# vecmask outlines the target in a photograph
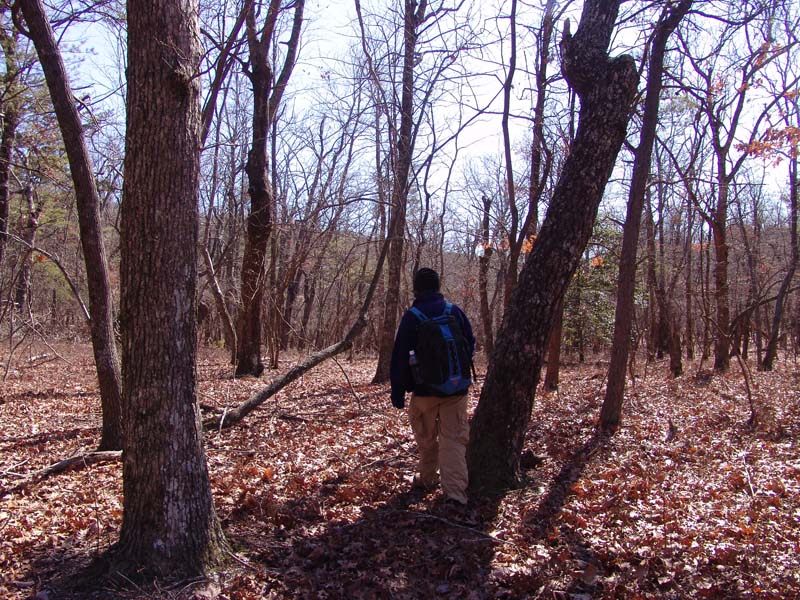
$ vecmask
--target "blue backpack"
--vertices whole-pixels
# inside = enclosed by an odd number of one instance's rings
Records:
[[[459,321],[452,313],[452,304],[448,302],[442,315],[432,318],[427,317],[424,313],[415,307],[408,309],[419,321],[417,328],[417,342],[415,350],[418,364],[414,374],[415,382],[425,385],[434,395],[441,396],[459,395],[465,393],[472,383],[471,372],[472,358],[468,343],[464,335]]]

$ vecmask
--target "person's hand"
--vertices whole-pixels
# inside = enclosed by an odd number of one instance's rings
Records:
[[[402,394],[397,394],[393,393],[391,396],[391,401],[393,406],[398,409],[403,409],[405,405],[405,395],[401,393]]]

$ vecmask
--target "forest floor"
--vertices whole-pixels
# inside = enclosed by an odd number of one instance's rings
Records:
[[[596,437],[595,425],[604,391],[604,363],[564,366],[559,393],[538,393],[525,448],[544,460],[530,462],[525,486],[498,497],[473,497],[465,510],[450,508],[437,491],[426,495],[409,489],[416,453],[404,412],[391,408],[386,386],[370,385],[375,360],[332,360],[275,396],[233,429],[207,432],[205,439],[215,503],[232,548],[230,559],[213,580],[183,582],[168,588],[116,576],[87,584],[86,567],[101,558],[118,536],[122,513],[120,461],[92,465],[43,478],[34,476],[52,463],[93,450],[99,436],[99,402],[90,348],[66,344],[17,354],[9,364],[0,351],[0,373],[9,367],[4,381],[0,378],[0,597],[43,600],[62,598],[277,598],[573,598],[788,598],[800,596],[800,364],[784,360],[776,373],[752,373],[752,401],[759,415],[755,426],[750,424],[750,400],[736,361],[726,377],[711,376],[689,363],[686,376],[671,380],[665,364],[650,365],[628,389],[623,428],[609,440]],[[219,409],[240,403],[274,376],[233,380],[223,352],[205,350],[198,364],[202,404]],[[472,391],[473,409],[480,390]]]

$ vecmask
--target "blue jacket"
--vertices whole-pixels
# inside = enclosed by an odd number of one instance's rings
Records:
[[[419,395],[432,395],[429,389],[423,385],[415,385],[408,361],[409,351],[416,348],[417,328],[419,320],[407,309],[400,322],[394,344],[391,360],[390,378],[391,384],[391,400],[393,405],[398,408],[403,408],[405,404],[405,392],[413,392]],[[442,294],[435,292],[429,292],[418,296],[412,304],[430,318],[436,317],[444,313],[446,303]],[[475,340],[471,325],[466,315],[457,305],[453,304],[451,312],[459,321],[464,335],[469,345],[470,354],[474,354]]]

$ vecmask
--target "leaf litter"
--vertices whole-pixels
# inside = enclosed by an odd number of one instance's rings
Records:
[[[150,587],[117,577],[86,587],[73,578],[114,544],[123,517],[120,462],[96,464],[36,480],[31,476],[64,458],[91,452],[100,437],[99,401],[90,348],[81,344],[63,344],[58,361],[15,359],[0,395],[0,596],[14,599],[93,598],[466,598],[474,600],[494,598],[787,598],[800,589],[800,401],[798,365],[788,359],[773,373],[752,372],[757,417],[752,423],[741,375],[669,378],[667,366],[659,362],[627,388],[622,429],[612,438],[596,435],[595,426],[604,393],[604,363],[563,366],[558,393],[538,393],[525,446],[527,457],[524,485],[501,496],[473,497],[465,510],[446,505],[439,490],[428,494],[410,489],[417,455],[404,412],[391,408],[387,385],[371,385],[375,360],[361,357],[324,364],[277,394],[235,428],[204,434],[216,508],[231,546],[230,559],[211,579]],[[233,379],[223,351],[203,350],[198,366],[200,401],[206,414],[221,413],[245,400],[271,377]]]

